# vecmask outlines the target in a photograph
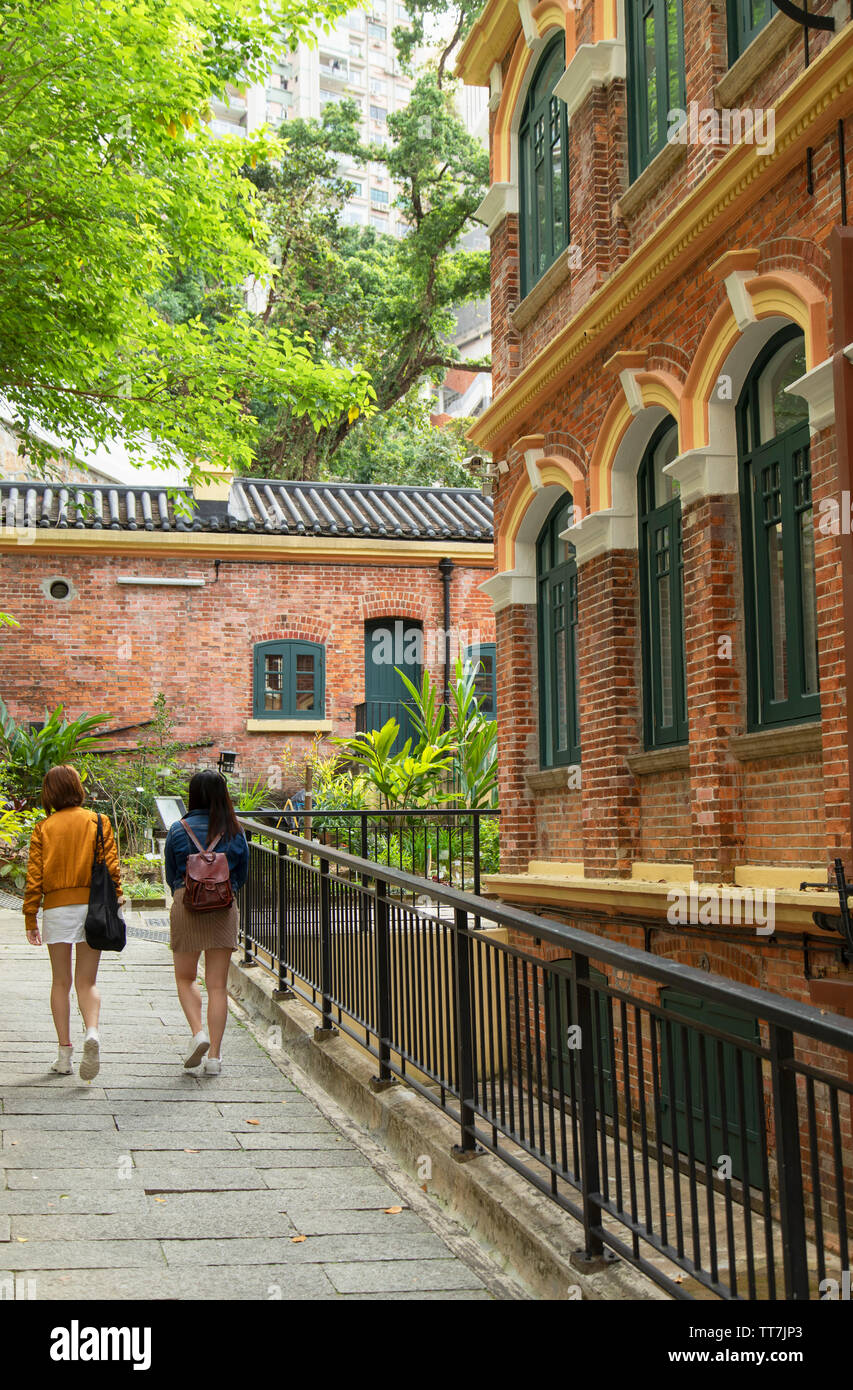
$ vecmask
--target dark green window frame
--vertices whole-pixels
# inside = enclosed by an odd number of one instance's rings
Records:
[[[568,122],[565,103],[553,94],[553,88],[565,69],[565,35],[559,33],[547,45],[538,63],[526,100],[519,131],[521,293],[523,298],[569,244]]]
[[[753,730],[814,720],[821,716],[816,642],[817,618],[814,579],[814,531],[809,451],[810,435],[807,419],[760,445],[759,384],[764,369],[782,346],[804,335],[793,325],[773,337],[754,363],[737,406],[740,496],[746,618],[748,727]]]
[[[572,496],[566,492],[554,506],[537,540],[537,616],[541,765],[545,767],[577,765],[581,759],[577,649],[578,607],[578,576],[574,546],[559,537],[572,520]]]
[[[683,744],[688,740],[686,670],[683,607],[683,550],[681,504],[679,495],[661,501],[655,494],[654,459],[659,446],[677,426],[669,417],[656,430],[648,446],[638,473],[639,552],[644,720],[644,741],[647,749]]]
[[[774,11],[773,0],[728,0],[728,57],[730,67],[772,18]]]
[[[480,711],[484,718],[492,720],[496,718],[496,643],[483,643],[467,649],[464,658],[476,667],[475,686],[477,697],[481,700]]]
[[[317,719],[325,716],[325,649],[322,644],[293,640],[258,643],[254,648],[253,671],[253,717],[265,719]],[[276,696],[280,697],[280,708],[274,708]]]
[[[686,99],[682,0],[626,0],[627,38],[627,89],[629,168],[631,181],[635,180],[666,145],[670,111],[686,109]],[[665,94],[665,100],[658,99],[660,92]]]

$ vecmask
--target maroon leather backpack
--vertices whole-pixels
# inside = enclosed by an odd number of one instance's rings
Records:
[[[188,856],[186,867],[184,905],[197,913],[210,912],[228,908],[233,900],[229,863],[224,852],[215,852],[215,846],[223,839],[220,834],[211,846],[204,848],[187,822],[182,819],[180,823],[199,852]]]

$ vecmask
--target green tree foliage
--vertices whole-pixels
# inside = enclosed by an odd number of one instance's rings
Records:
[[[356,105],[344,102],[326,107],[323,122],[294,122],[287,125],[288,157],[281,169],[265,168],[257,174],[275,255],[265,324],[309,337],[321,352],[340,365],[357,360],[370,374],[377,410],[382,415],[416,393],[426,379],[438,381],[459,358],[450,341],[458,305],[485,297],[489,288],[489,254],[459,245],[484,194],[488,178],[488,154],[467,131],[455,107],[453,83],[434,66],[417,77],[408,107],[388,116],[390,146],[359,145]],[[273,476],[321,477],[347,438],[370,422],[349,408],[315,432],[284,410],[264,417],[257,470]],[[363,164],[382,162],[399,191],[395,202],[409,230],[399,239],[368,228],[342,226],[337,217],[350,190],[337,173],[337,155],[351,154]]]
[[[416,391],[384,412],[371,415],[349,432],[336,451],[325,462],[322,476],[332,480],[338,478],[361,483],[394,483],[413,486],[430,486],[471,487],[472,477],[462,462],[472,449],[464,437],[469,420],[452,420],[438,429],[430,423],[431,404]]]
[[[243,163],[280,159],[280,147],[266,134],[247,142],[216,140],[209,131],[212,98],[267,71],[282,32],[294,43],[349,8],[341,0],[190,0],[6,0],[0,30],[0,390],[16,411],[29,453],[43,461],[50,452],[31,432],[37,426],[57,433],[72,445],[122,436],[133,453],[153,439],[164,464],[183,457],[247,467],[255,446],[258,425],[247,398],[297,415],[310,431],[366,404],[366,380],[351,360],[335,365],[273,324],[263,329],[240,307],[239,288],[249,275],[264,276],[269,262],[256,188],[242,174]],[[201,314],[203,287],[216,286],[222,298],[219,314]],[[178,279],[171,303],[158,313],[157,294]]]
[[[314,363],[329,362],[342,370],[356,362],[369,373],[376,412],[346,401],[315,430],[316,421],[296,416],[289,402],[251,396],[251,411],[262,421],[257,457],[250,462],[254,474],[279,477],[367,476],[371,456],[386,446],[390,463],[382,481],[471,481],[456,470],[462,456],[458,435],[431,446],[424,406],[415,424],[417,395],[426,380],[439,381],[459,357],[450,340],[458,306],[484,297],[489,291],[489,253],[467,249],[460,244],[488,185],[488,152],[467,131],[457,111],[450,59],[462,32],[447,0],[429,0],[428,5],[412,4],[409,12],[422,33],[429,19],[452,13],[453,38],[417,77],[406,109],[388,115],[389,145],[362,144],[358,108],[351,100],[326,105],[321,121],[291,120],[279,131],[287,152],[245,168],[261,205],[267,230],[270,262],[263,278],[269,296],[259,323],[266,336],[281,332],[306,346]],[[343,226],[339,216],[353,189],[338,172],[342,154],[363,165],[382,163],[399,191],[395,204],[409,230],[401,240],[366,227]],[[182,266],[161,305],[172,314],[199,312],[203,320],[222,322],[223,282],[206,278]],[[365,431],[370,437],[337,460],[338,453]],[[405,56],[412,47],[404,30],[394,30]],[[392,460],[401,464],[402,477],[389,471]],[[414,436],[406,447],[400,437],[405,430]],[[393,411],[387,428],[378,419]]]

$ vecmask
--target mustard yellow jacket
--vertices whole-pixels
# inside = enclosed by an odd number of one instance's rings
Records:
[[[42,904],[45,909],[88,902],[97,825],[97,813],[82,807],[70,807],[51,814],[35,828],[30,843],[27,878],[24,901],[24,912],[27,931],[37,928],[37,911]],[[120,869],[114,836],[109,820],[101,815],[107,868],[121,897]]]

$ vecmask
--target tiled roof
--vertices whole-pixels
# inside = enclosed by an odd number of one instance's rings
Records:
[[[492,504],[478,489],[280,481],[240,478],[233,481],[228,502],[195,501],[190,490],[66,484],[41,482],[0,483],[0,509],[4,523],[44,528],[278,533],[282,535],[364,537],[385,539],[488,542],[493,540]]]

